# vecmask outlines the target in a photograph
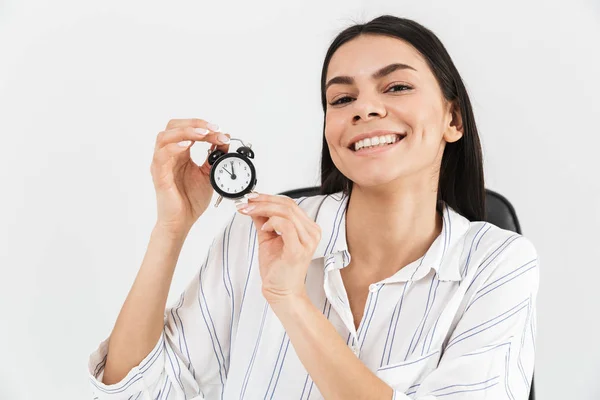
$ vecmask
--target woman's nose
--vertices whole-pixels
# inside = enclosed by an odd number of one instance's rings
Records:
[[[356,122],[361,119],[366,121],[371,119],[377,117],[381,118],[385,116],[386,112],[386,108],[382,101],[381,101],[374,96],[366,97],[368,96],[363,96],[363,98],[355,100],[354,105],[356,109],[356,114],[353,119],[355,123]]]

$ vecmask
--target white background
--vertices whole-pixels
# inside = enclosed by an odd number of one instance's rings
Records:
[[[600,100],[600,2],[596,1],[528,2],[437,1],[258,1],[134,2],[30,1],[0,0],[0,297],[0,399],[88,399],[87,357],[109,333],[143,258],[155,216],[155,198],[149,169],[156,135],[171,118],[199,117],[220,125],[224,131],[253,143],[259,177],[257,190],[269,193],[318,184],[322,126],[319,81],[324,54],[331,40],[345,27],[386,13],[411,18],[433,30],[447,47],[469,90],[484,148],[486,186],[507,196],[517,210],[525,234],[536,244],[541,260],[541,289],[539,294],[536,384],[538,399],[600,399],[600,326],[598,321],[600,265],[600,174],[599,134]],[[169,299],[174,301],[198,267],[213,236],[235,209],[225,201],[217,210],[211,206],[194,227],[183,250]],[[203,162],[208,144],[195,144],[192,157]]]

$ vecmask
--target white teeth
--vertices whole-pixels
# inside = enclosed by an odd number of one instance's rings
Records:
[[[357,151],[363,148],[384,146],[388,144],[394,143],[400,140],[398,136],[394,134],[384,135],[384,136],[368,138],[360,140],[354,144],[354,150]]]

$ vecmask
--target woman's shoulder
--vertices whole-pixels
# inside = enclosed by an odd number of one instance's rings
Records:
[[[499,246],[514,247],[518,247],[521,251],[535,252],[535,247],[531,240],[522,234],[515,232],[511,230],[502,228],[496,225],[486,221],[475,221],[470,223],[469,231],[469,235],[473,237],[478,236],[478,247],[481,247],[483,251],[488,251]]]
[[[506,229],[501,228],[489,222],[483,221],[475,221],[470,223],[465,236],[463,259],[470,264],[476,263],[477,272],[471,271],[476,275],[505,275],[533,265],[537,266],[538,260],[538,252],[532,241],[527,237],[519,233]]]

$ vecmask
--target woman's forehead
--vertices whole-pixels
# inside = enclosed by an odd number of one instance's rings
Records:
[[[327,78],[342,75],[357,76],[366,75],[370,76],[374,72],[382,67],[395,63],[400,63],[409,65],[417,71],[419,71],[426,67],[423,59],[419,52],[411,45],[402,39],[380,35],[362,35],[344,44],[337,49],[330,61],[327,72]]]

